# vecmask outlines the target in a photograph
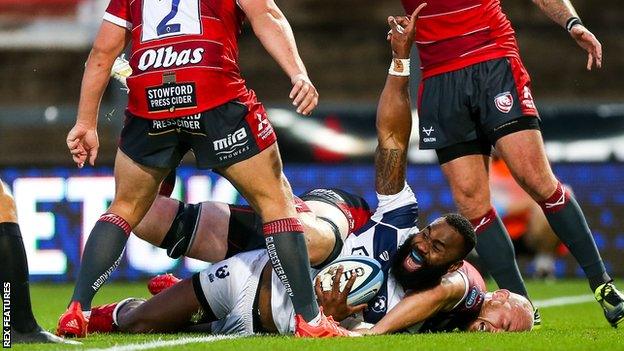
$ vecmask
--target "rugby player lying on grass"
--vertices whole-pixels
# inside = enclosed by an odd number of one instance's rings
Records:
[[[477,271],[462,260],[474,246],[474,231],[466,219],[458,215],[448,215],[438,219],[421,231],[416,228],[417,206],[415,197],[405,182],[406,155],[410,128],[398,127],[411,123],[407,78],[389,75],[381,97],[377,117],[379,144],[376,154],[376,186],[379,202],[376,212],[365,222],[366,205],[361,199],[338,190],[318,189],[304,195],[305,204],[300,202],[300,217],[305,224],[310,256],[313,265],[333,260],[337,251],[342,255],[363,255],[378,260],[385,274],[385,280],[378,294],[366,305],[346,306],[349,285],[343,291],[321,292],[317,283],[317,294],[327,313],[339,320],[361,311],[361,321],[377,325],[364,333],[383,333],[409,329],[413,331],[460,329],[489,330],[528,330],[532,323],[532,310],[529,302],[502,290],[489,296],[484,294],[485,285]],[[263,249],[237,254],[188,279],[181,281],[145,302],[133,299],[92,309],[90,331],[153,332],[173,332],[193,329],[196,325],[208,326],[212,333],[249,333],[260,332],[287,333],[294,331],[294,313],[285,290],[267,263],[269,258]],[[160,198],[136,232],[138,236],[167,248],[172,257],[181,254],[210,261],[251,246],[261,234],[253,226],[253,212],[241,217],[242,209],[215,203],[207,203],[176,215],[178,206],[175,200]],[[391,41],[395,52],[399,49],[408,54],[413,36],[413,25],[408,25],[403,33],[393,29]],[[168,234],[158,231],[163,222],[175,222]],[[176,281],[164,279],[165,285],[171,285]],[[342,250],[340,237],[346,237]]]

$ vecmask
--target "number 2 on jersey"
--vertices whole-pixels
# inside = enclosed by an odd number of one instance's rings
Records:
[[[200,0],[143,0],[142,13],[143,20],[142,37],[143,42],[172,36],[201,34],[200,5]]]
[[[170,21],[175,17],[178,12],[178,7],[180,0],[172,0],[172,7],[171,12],[169,12],[165,18],[158,24],[157,29],[157,33],[159,36],[167,34],[175,33],[180,32],[181,25],[179,23],[171,24],[166,24]]]

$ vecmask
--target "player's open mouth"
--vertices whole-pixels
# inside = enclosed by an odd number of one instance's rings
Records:
[[[407,270],[411,271],[415,271],[417,270],[422,266],[423,260],[422,256],[414,249],[412,249],[409,255],[405,258],[404,262],[404,266]]]

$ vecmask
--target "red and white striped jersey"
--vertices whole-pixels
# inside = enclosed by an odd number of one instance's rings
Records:
[[[134,73],[127,79],[129,90],[128,110],[131,114],[150,119],[161,119],[185,116],[205,111],[245,94],[247,90],[238,65],[238,40],[245,15],[234,0],[111,0],[104,16],[105,20],[128,29],[132,35],[130,64]]]
[[[518,49],[514,31],[510,22],[502,11],[499,0],[402,0],[403,7],[409,15],[423,2],[427,2],[427,6],[423,8],[416,23],[416,36],[415,41],[418,47],[422,66],[423,79],[428,77],[455,70],[480,62],[502,57],[519,57]]]

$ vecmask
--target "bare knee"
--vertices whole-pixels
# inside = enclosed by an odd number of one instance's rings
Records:
[[[491,208],[489,187],[471,186],[458,189],[454,189],[453,192],[454,198],[459,211],[461,213],[468,218],[475,218],[484,214]]]
[[[541,170],[537,170],[533,172],[524,172],[515,175],[516,180],[518,183],[535,201],[540,202],[547,200],[555,191],[557,187],[558,181],[550,171]]]
[[[13,197],[6,191],[4,186],[0,184],[0,222],[17,222],[17,218],[16,207]]]

